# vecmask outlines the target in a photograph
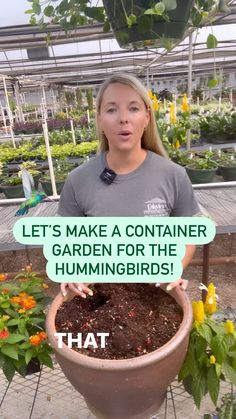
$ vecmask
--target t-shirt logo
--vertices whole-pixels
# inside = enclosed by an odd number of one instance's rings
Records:
[[[144,215],[145,216],[169,216],[169,210],[167,202],[164,200],[157,197],[145,202]]]

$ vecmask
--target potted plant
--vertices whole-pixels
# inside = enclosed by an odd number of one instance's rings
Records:
[[[231,142],[235,142],[236,128],[236,113],[234,110],[233,112],[215,113],[211,112],[209,115],[203,116],[199,118],[199,122],[201,137],[206,140],[215,144],[226,143]]]
[[[225,12],[227,8],[225,0],[220,1],[186,0],[184,3],[180,0],[160,0],[155,2],[142,0],[117,0],[113,2],[107,0],[103,0],[103,6],[91,6],[90,1],[78,0],[73,3],[62,1],[54,6],[49,0],[30,0],[32,5],[30,9],[25,12],[31,15],[30,22],[35,25],[36,23],[44,24],[44,16],[50,19],[51,23],[59,23],[66,31],[74,29],[80,25],[88,24],[94,21],[99,22],[104,24],[104,31],[109,31],[110,24],[121,47],[140,46],[150,46],[154,45],[164,47],[169,49],[183,38],[185,31],[188,26],[190,15],[193,26],[198,27],[205,23],[208,17],[215,13],[218,10]]]
[[[169,151],[169,156],[171,159],[171,160],[180,165],[184,167],[192,163],[193,161],[193,154],[186,151],[182,151],[178,149],[177,150],[173,149],[171,149],[170,153]]]
[[[0,185],[2,191],[6,197],[7,198],[11,199],[18,198],[24,198],[24,192],[23,188],[22,179],[17,175],[13,175],[9,177],[4,179],[3,181]]]
[[[80,393],[84,396],[89,408],[99,417],[117,419],[122,417],[136,419],[141,419],[157,412],[165,397],[167,387],[176,375],[182,364],[188,343],[188,337],[192,324],[192,311],[190,302],[186,294],[179,289],[171,290],[171,295],[182,309],[183,313],[182,321],[178,330],[174,332],[174,336],[163,346],[149,353],[143,352],[143,347],[137,346],[136,350],[141,355],[126,359],[103,359],[85,355],[69,348],[66,344],[62,342],[62,348],[58,348],[58,341],[55,335],[56,331],[56,321],[57,313],[65,300],[60,293],[53,301],[48,312],[46,326],[49,341],[54,349],[58,361],[67,378]],[[145,293],[141,293],[143,305],[147,304],[151,295],[155,297],[158,293],[163,292],[155,287],[147,284],[132,284],[133,287],[142,285],[147,287]],[[118,298],[119,312],[113,320],[117,331],[117,338],[128,333],[126,327],[120,323],[119,316],[123,302],[127,300]],[[141,313],[137,313],[133,304],[132,296],[125,306],[129,308],[129,312],[125,318],[131,318],[131,325],[135,316],[141,315],[143,319],[148,321],[153,311],[151,310],[147,316],[143,317]],[[83,309],[84,305],[89,304],[88,298],[83,301],[79,297],[81,309],[77,309],[77,313],[81,313],[83,324],[81,330],[91,325],[94,317],[95,311],[90,312],[91,321],[85,323]],[[100,307],[103,303],[108,308],[106,294],[103,288],[99,301]],[[168,320],[163,313],[162,324],[166,331]],[[93,307],[95,293],[90,303]],[[122,285],[112,283],[112,287]],[[68,302],[70,311],[72,302]],[[146,346],[150,343],[147,337]],[[101,291],[101,286],[110,284],[99,284]],[[123,298],[128,296],[122,292]],[[92,310],[97,310],[96,304]],[[102,314],[102,319],[107,317]],[[179,315],[176,312],[175,317]],[[134,288],[130,291],[133,293]]]
[[[1,162],[0,163],[0,186],[3,181],[4,183],[5,177],[6,179],[7,173],[6,166]],[[0,188],[0,194],[2,191],[1,186]]]
[[[186,171],[190,179],[193,184],[203,183],[207,183],[212,182],[213,179],[216,173],[218,165],[215,161],[211,159],[211,157],[212,153],[210,151],[210,154],[205,153],[205,158],[197,157],[194,158],[192,163],[187,165],[186,167]]]
[[[68,174],[74,167],[74,164],[71,163],[65,160],[57,160],[57,158],[54,162],[54,173],[57,191],[58,194],[60,194]],[[51,180],[49,171],[47,171],[39,180],[45,193],[49,196],[53,194]]]
[[[43,280],[36,272],[32,272],[32,266],[29,264],[15,277],[14,282],[1,283],[0,288],[0,364],[4,374],[9,382],[11,381],[16,371],[24,377],[28,372],[31,372],[30,367],[38,365],[38,367],[43,364],[52,368],[52,361],[50,355],[52,351],[48,343],[44,325],[45,321],[45,316],[44,309],[51,299],[44,295],[47,287]],[[1,281],[6,280],[8,275],[1,274]]]
[[[235,154],[233,153],[222,153],[220,157],[218,159],[218,163],[221,175],[225,181],[235,181],[236,179],[236,163]]]
[[[235,361],[236,349],[236,334],[233,322],[229,320],[217,322],[215,314],[217,309],[217,296],[215,292],[214,284],[211,282],[207,288],[203,284],[201,288],[207,290],[207,295],[205,303],[201,301],[193,302],[194,323],[190,336],[188,351],[183,365],[179,373],[179,381],[183,381],[186,391],[191,394],[197,407],[200,408],[202,397],[208,393],[215,406],[217,403],[221,381],[229,381],[236,386],[236,365]]]
[[[40,167],[34,162],[32,161],[25,161],[27,162],[23,162],[20,166],[19,164],[20,171],[18,173],[19,177],[22,178],[22,174],[21,170],[24,169],[28,171],[32,176],[34,181],[35,189],[39,188],[38,187],[39,181],[41,175],[41,171],[37,169]]]
[[[213,419],[232,419],[236,417],[236,396],[235,392],[225,394],[222,398],[222,402],[220,406],[216,408],[216,412]],[[210,419],[205,415],[204,419]]]

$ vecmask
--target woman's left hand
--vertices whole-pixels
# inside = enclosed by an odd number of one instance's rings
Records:
[[[188,284],[188,280],[187,280],[180,278],[180,279],[174,282],[168,284],[166,288],[167,291],[170,291],[176,287],[179,286],[181,290],[185,291],[187,288]],[[158,282],[156,285],[157,287],[161,285]]]

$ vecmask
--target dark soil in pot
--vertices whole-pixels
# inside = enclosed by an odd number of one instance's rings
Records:
[[[63,303],[57,313],[56,322],[56,328],[58,332],[73,333],[73,337],[77,337],[77,333],[83,333],[83,342],[89,332],[96,333],[106,332],[110,334],[106,341],[106,347],[103,349],[99,347],[95,349],[91,346],[87,348],[78,349],[75,343],[73,349],[85,355],[105,359],[122,359],[133,358],[153,351],[159,348],[169,341],[176,333],[182,321],[182,311],[180,307],[172,297],[159,288],[153,293],[153,284],[119,284],[96,284],[93,288],[94,295],[85,299],[76,296],[72,301]],[[63,340],[66,344],[68,340]]]

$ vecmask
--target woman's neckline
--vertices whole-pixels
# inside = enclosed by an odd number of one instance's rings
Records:
[[[135,169],[130,171],[130,172],[123,174],[118,174],[116,175],[116,179],[123,179],[131,177],[135,175],[146,166],[146,165],[150,159],[152,154],[149,150],[146,150],[147,152],[145,157],[141,164],[138,165]],[[110,168],[107,162],[106,156],[107,152],[103,152],[101,155],[102,163],[103,167],[106,168],[110,169]]]

